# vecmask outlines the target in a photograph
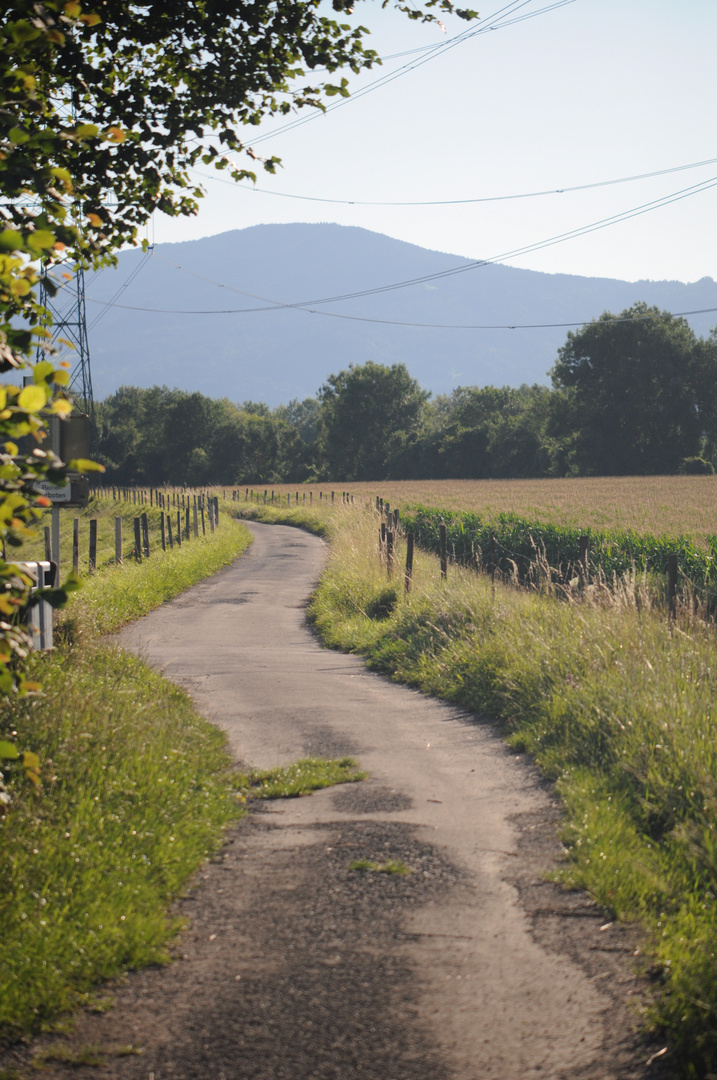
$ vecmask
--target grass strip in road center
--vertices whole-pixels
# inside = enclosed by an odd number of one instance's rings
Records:
[[[310,794],[314,791],[338,784],[361,781],[367,777],[367,773],[359,769],[355,760],[349,756],[339,759],[304,758],[293,764],[265,770],[252,770],[249,774],[241,775],[237,781],[240,796],[245,799],[271,799],[297,797]]]

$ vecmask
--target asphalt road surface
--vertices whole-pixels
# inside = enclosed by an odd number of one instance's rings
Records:
[[[178,911],[189,920],[169,967],[134,973],[114,991],[115,1007],[103,1016],[83,1016],[73,1040],[139,1046],[143,1054],[111,1057],[102,1074],[124,1080],[474,1080],[594,1080],[664,1076],[662,1059],[646,1064],[659,1047],[640,1042],[629,1002],[643,991],[634,971],[635,933],[614,925],[584,894],[564,892],[543,877],[559,858],[557,802],[528,759],[505,748],[492,723],[367,673],[360,659],[323,649],[305,623],[305,605],[325,561],[323,541],[289,527],[249,524],[255,543],[235,564],[123,631],[121,641],[188,691],[204,714],[225,729],[238,761],[256,766],[288,763],[304,755],[354,755],[371,776],[367,781],[265,806],[230,834],[224,851],[203,869]],[[357,872],[349,864],[363,858],[381,862],[399,858],[413,871],[406,876]],[[45,1075],[69,1075],[61,1065]]]

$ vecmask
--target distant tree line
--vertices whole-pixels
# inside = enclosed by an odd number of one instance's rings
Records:
[[[431,399],[401,363],[389,367],[368,361],[330,376],[315,397],[274,408],[249,401],[237,404],[175,389],[123,387],[97,406],[97,438],[109,482],[153,484],[247,484],[423,478],[487,478],[711,472],[717,464],[717,330],[706,339],[697,338],[684,319],[640,303],[617,316],[607,313],[568,337],[550,373],[553,386],[463,387]]]

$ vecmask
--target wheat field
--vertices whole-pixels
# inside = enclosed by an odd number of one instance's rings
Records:
[[[494,480],[430,480],[424,481],[328,482],[320,484],[268,486],[268,491],[285,497],[298,491],[300,499],[311,491],[315,500],[321,491],[326,499],[333,489],[338,500],[345,491],[363,499],[381,497],[393,506],[404,507],[417,504],[445,509],[474,511],[490,518],[507,511],[527,519],[579,528],[628,529],[660,536],[690,535],[699,540],[717,533],[717,476],[649,476],[629,477]]]

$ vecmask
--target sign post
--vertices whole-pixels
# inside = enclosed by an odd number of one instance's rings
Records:
[[[36,491],[50,500],[52,504],[51,537],[52,560],[57,566],[56,582],[60,582],[60,508],[85,508],[89,501],[89,479],[77,473],[68,473],[66,484],[55,484],[48,481],[38,481],[35,486]],[[49,422],[51,449],[65,463],[74,459],[87,458],[89,454],[89,416],[76,412],[62,422],[59,417],[52,417]]]

